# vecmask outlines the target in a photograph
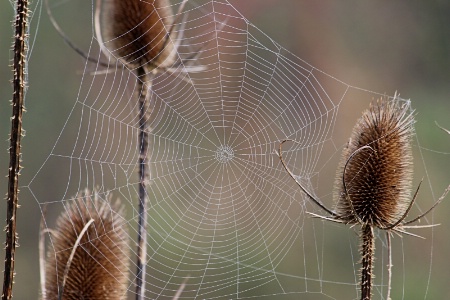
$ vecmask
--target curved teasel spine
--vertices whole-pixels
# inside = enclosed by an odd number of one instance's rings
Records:
[[[176,59],[176,46],[173,41],[173,34],[169,37],[170,28],[173,26],[174,18],[171,6],[169,0],[149,0],[145,1],[135,0],[97,0],[96,17],[96,33],[106,55],[114,57],[121,60],[127,65],[138,67],[145,65],[147,72],[157,68],[164,68],[172,66]]]
[[[96,194],[92,195],[86,190],[84,194],[79,194],[76,200],[69,204],[65,212],[60,215],[57,221],[56,229],[50,231],[52,235],[52,243],[49,248],[46,266],[46,293],[43,299],[63,299],[67,300],[78,299],[126,299],[128,280],[128,240],[123,216],[124,210],[119,202],[112,204],[107,201],[101,201]],[[88,230],[82,235],[80,244],[74,245],[86,226]],[[65,268],[69,263],[68,276],[64,279]],[[72,261],[68,262],[74,247],[77,247],[74,253]],[[85,226],[93,219],[92,225]],[[62,289],[64,294],[60,298]],[[64,280],[65,286],[61,286]]]
[[[413,171],[412,173],[413,162],[411,142],[414,131],[413,127],[414,119],[409,102],[394,99],[390,101],[382,98],[371,104],[369,109],[365,111],[354,127],[347,147],[343,150],[342,157],[337,173],[334,197],[337,205],[336,209],[344,222],[351,224],[359,223],[368,224],[381,228],[387,228],[399,220],[406,210],[410,201]]]

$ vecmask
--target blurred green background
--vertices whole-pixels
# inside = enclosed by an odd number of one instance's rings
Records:
[[[403,98],[410,98],[417,113],[416,129],[421,148],[415,143],[416,183],[422,175],[432,183],[419,194],[418,202],[421,208],[428,208],[450,182],[450,137],[436,127],[435,122],[450,130],[450,17],[450,1],[367,1],[229,0],[243,15],[264,32],[293,53],[319,69],[351,85],[391,95],[397,90]],[[29,70],[29,88],[26,100],[27,112],[24,117],[26,136],[23,140],[23,154],[24,168],[20,180],[23,185],[31,180],[51,150],[71,109],[79,87],[85,62],[63,42],[49,22],[47,15],[41,11],[40,2],[33,1],[33,12],[31,22],[31,46]],[[449,198],[434,211],[434,222],[442,224],[433,230],[420,230],[426,241],[408,237],[394,238],[394,266],[402,266],[408,275],[403,279],[401,270],[394,274],[393,299],[450,299],[450,265],[448,258],[450,247],[448,231],[450,220],[446,214],[450,209]],[[38,206],[30,193],[23,193],[18,217],[19,247],[16,258],[15,299],[37,299],[39,279],[37,242],[40,213]],[[0,6],[0,133],[4,150],[8,147],[11,89],[11,57],[13,7],[9,1],[1,1]],[[68,0],[55,7],[54,12],[67,34],[83,49],[88,49],[91,38],[91,1]],[[355,234],[337,228],[335,237],[333,229],[328,229],[326,245],[335,249],[344,236],[345,244],[356,243]],[[45,180],[34,184],[50,192],[53,185],[66,185],[60,180],[56,171],[45,175]],[[355,288],[350,286],[351,293],[326,290],[327,294],[336,299],[355,297]],[[0,151],[0,170],[7,174],[8,155],[6,151]],[[306,299],[305,295],[285,295],[283,299]],[[0,181],[0,189],[6,192],[6,178]],[[320,294],[312,294],[309,299],[326,299]],[[337,251],[335,264],[339,265],[339,251],[344,252],[348,247]],[[402,260],[402,252],[409,263],[401,264],[395,260]],[[0,210],[3,221],[5,209],[3,205]],[[286,257],[287,264],[295,258]],[[358,115],[361,108],[354,105]],[[419,166],[424,161],[426,170]]]

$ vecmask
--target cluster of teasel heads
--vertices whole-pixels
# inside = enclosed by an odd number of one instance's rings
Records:
[[[315,198],[295,177],[285,163],[282,154],[282,145],[289,140],[285,140],[280,145],[279,153],[282,164],[307,196],[311,200],[326,212],[329,216],[322,216],[310,213],[313,216],[335,222],[352,225],[361,225],[361,274],[360,283],[362,300],[369,300],[372,296],[372,292],[374,249],[374,228],[386,230],[389,247],[390,247],[390,233],[394,232],[416,236],[407,232],[408,224],[413,223],[423,217],[435,207],[443,198],[445,194],[426,212],[410,221],[405,220],[416,198],[419,186],[411,199],[411,194],[413,171],[413,162],[411,144],[414,133],[414,116],[409,103],[395,97],[391,100],[382,98],[370,104],[370,108],[364,112],[354,127],[349,142],[343,151],[341,160],[337,170],[334,195],[336,206],[334,211],[327,209],[320,200]],[[391,262],[389,265],[389,271],[387,299],[390,299]]]

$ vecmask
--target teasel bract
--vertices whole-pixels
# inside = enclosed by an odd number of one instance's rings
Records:
[[[55,229],[49,230],[51,234],[51,242],[47,251],[45,293],[42,298],[48,300],[59,299],[126,299],[128,283],[129,254],[128,239],[126,224],[123,217],[124,209],[119,201],[113,203],[109,201],[101,200],[96,192],[92,195],[87,189],[83,194],[79,194],[75,200],[68,204],[65,211],[58,217]],[[73,257],[70,261],[74,247],[76,247]],[[80,241],[77,245],[77,240],[81,236]]]

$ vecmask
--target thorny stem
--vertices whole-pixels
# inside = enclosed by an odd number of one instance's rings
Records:
[[[149,128],[148,124],[150,112],[149,101],[147,93],[149,86],[145,81],[146,73],[143,67],[139,67],[137,70],[137,83],[138,81],[136,92],[138,96],[139,108],[139,142],[138,140],[139,148],[139,214],[137,266],[136,289],[136,299],[140,300],[145,298],[145,285],[146,267],[147,245],[147,237],[146,233],[147,229],[147,213],[146,213],[148,202],[147,186],[150,181],[150,175],[148,155],[148,137],[150,128]]]
[[[361,275],[361,300],[370,300],[372,295],[372,275],[374,255],[374,238],[373,227],[369,224],[363,224],[361,232],[361,242],[362,240],[361,249],[362,262]]]
[[[20,173],[21,135],[22,137],[22,117],[24,109],[25,83],[26,46],[27,34],[26,34],[28,18],[28,0],[17,0],[16,5],[14,44],[13,73],[13,98],[12,102],[13,108],[11,124],[10,143],[9,151],[10,153],[10,159],[8,175],[7,207],[6,244],[6,248],[2,299],[12,299],[12,289],[14,277],[15,251],[18,237],[16,231],[16,215],[18,204],[18,177]]]

